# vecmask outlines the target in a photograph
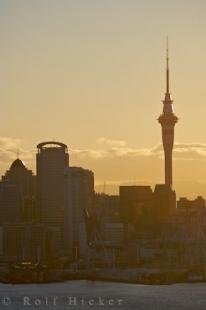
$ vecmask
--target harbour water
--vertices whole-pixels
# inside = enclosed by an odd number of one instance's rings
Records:
[[[0,284],[0,309],[11,310],[37,310],[43,310],[88,309],[94,310],[99,309],[112,309],[127,310],[131,309],[144,310],[200,310],[206,309],[206,283],[194,284],[155,285],[142,285],[92,281],[70,281],[63,283],[37,284],[18,285],[4,284]]]

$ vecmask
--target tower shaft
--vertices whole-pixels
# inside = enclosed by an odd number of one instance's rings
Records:
[[[172,177],[172,150],[164,150],[165,156],[165,184],[171,187],[172,187],[172,180],[173,182]]]
[[[162,138],[164,151],[165,163],[165,184],[171,187],[173,182],[172,175],[172,156],[174,140],[174,129],[176,122],[177,124],[178,119],[174,113],[173,110],[173,102],[171,99],[169,84],[169,59],[168,46],[168,42],[167,40],[167,44],[166,69],[166,90],[165,97],[163,103],[163,111],[158,120],[161,125],[162,129]]]

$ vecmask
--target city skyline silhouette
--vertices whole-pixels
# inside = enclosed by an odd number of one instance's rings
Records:
[[[68,145],[73,165],[87,167],[94,171],[97,191],[102,191],[105,182],[107,193],[116,193],[119,184],[151,184],[162,183],[164,177],[163,156],[160,129],[155,121],[161,111],[161,102],[165,84],[164,65],[166,35],[170,36],[171,54],[171,82],[172,96],[175,101],[175,110],[180,119],[173,149],[174,183],[178,196],[194,197],[198,195],[206,196],[206,131],[202,130],[206,108],[203,103],[206,98],[204,82],[206,74],[203,64],[206,45],[204,39],[204,27],[205,23],[204,12],[205,4],[200,1],[188,4],[186,12],[183,3],[176,2],[164,4],[160,0],[150,7],[147,3],[141,3],[118,1],[103,4],[96,2],[92,5],[79,1],[80,5],[63,1],[48,5],[23,1],[20,7],[15,3],[2,1],[0,5],[1,18],[2,56],[0,60],[2,80],[0,85],[2,110],[0,144],[1,148],[0,169],[1,176],[16,157],[17,149],[28,167],[35,172],[35,145],[42,141],[53,140],[62,141]],[[198,120],[193,116],[199,111]]]
[[[0,161],[0,307],[40,309],[51,307],[64,309],[68,307],[140,309],[204,309],[206,302],[205,296],[206,270],[206,131],[204,127],[206,111],[206,68],[205,64],[206,44],[205,34],[206,24],[206,2],[199,0],[148,1],[122,0],[40,0],[0,0],[0,104],[1,108]]]

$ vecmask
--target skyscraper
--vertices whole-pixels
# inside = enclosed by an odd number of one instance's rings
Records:
[[[17,185],[18,188],[23,198],[24,197],[31,197],[35,195],[35,177],[32,172],[31,169],[30,171],[18,157],[16,160],[14,160],[10,167],[6,172],[4,176],[2,176],[2,180],[5,181],[9,181]]]
[[[136,224],[142,216],[142,215],[146,214],[151,210],[152,206],[152,201],[153,197],[152,194],[152,190],[150,186],[121,186],[119,187],[120,197],[120,205],[121,215],[123,220],[131,223]]]
[[[37,157],[37,190],[38,200],[39,214],[41,222],[50,225],[63,225],[64,219],[65,188],[64,184],[65,180],[65,171],[69,164],[69,157],[67,147],[65,144],[58,142],[50,141],[48,142],[44,142],[37,145],[38,150]]]
[[[8,222],[12,223],[16,222],[20,222],[22,219],[22,198],[19,191],[17,186],[15,184],[8,181],[1,181],[0,184],[0,226],[4,223]]]
[[[65,248],[69,251],[71,255],[83,257],[86,253],[87,249],[86,230],[84,213],[85,209],[90,210],[93,208],[94,200],[94,175],[92,171],[84,169],[80,167],[69,167],[66,172],[65,176],[67,181],[66,184],[66,197],[65,220]]]
[[[163,102],[163,111],[161,115],[159,116],[158,120],[162,127],[162,136],[163,144],[165,159],[165,185],[171,186],[172,188],[172,155],[174,139],[174,127],[178,120],[177,116],[174,114],[173,109],[173,101],[171,98],[169,84],[169,60],[168,45],[168,41],[167,43],[167,47],[166,68],[166,89],[165,98]]]
[[[44,142],[37,145],[38,152],[37,155],[37,203],[40,222],[46,226],[48,230],[46,245],[46,255],[48,260],[52,260],[55,256],[57,257],[59,252],[63,249],[64,218],[65,200],[65,172],[69,164],[69,156],[67,146],[63,143],[52,141]]]
[[[18,158],[11,164],[11,166],[6,172],[4,176],[2,176],[2,182],[8,182],[16,186],[19,192],[21,199],[21,214],[22,212],[21,220],[24,221],[30,221],[35,219],[36,215],[35,205],[36,187],[36,178],[33,174],[31,170],[27,169],[23,162]]]

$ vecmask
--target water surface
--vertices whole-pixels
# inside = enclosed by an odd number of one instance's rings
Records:
[[[190,284],[158,285],[141,285],[105,282],[79,281],[71,281],[63,283],[18,285],[4,284],[0,284],[0,309],[15,310],[37,310],[45,310],[86,309],[115,309],[126,310],[130,309],[145,310],[197,310],[202,309],[206,310],[206,284]]]

